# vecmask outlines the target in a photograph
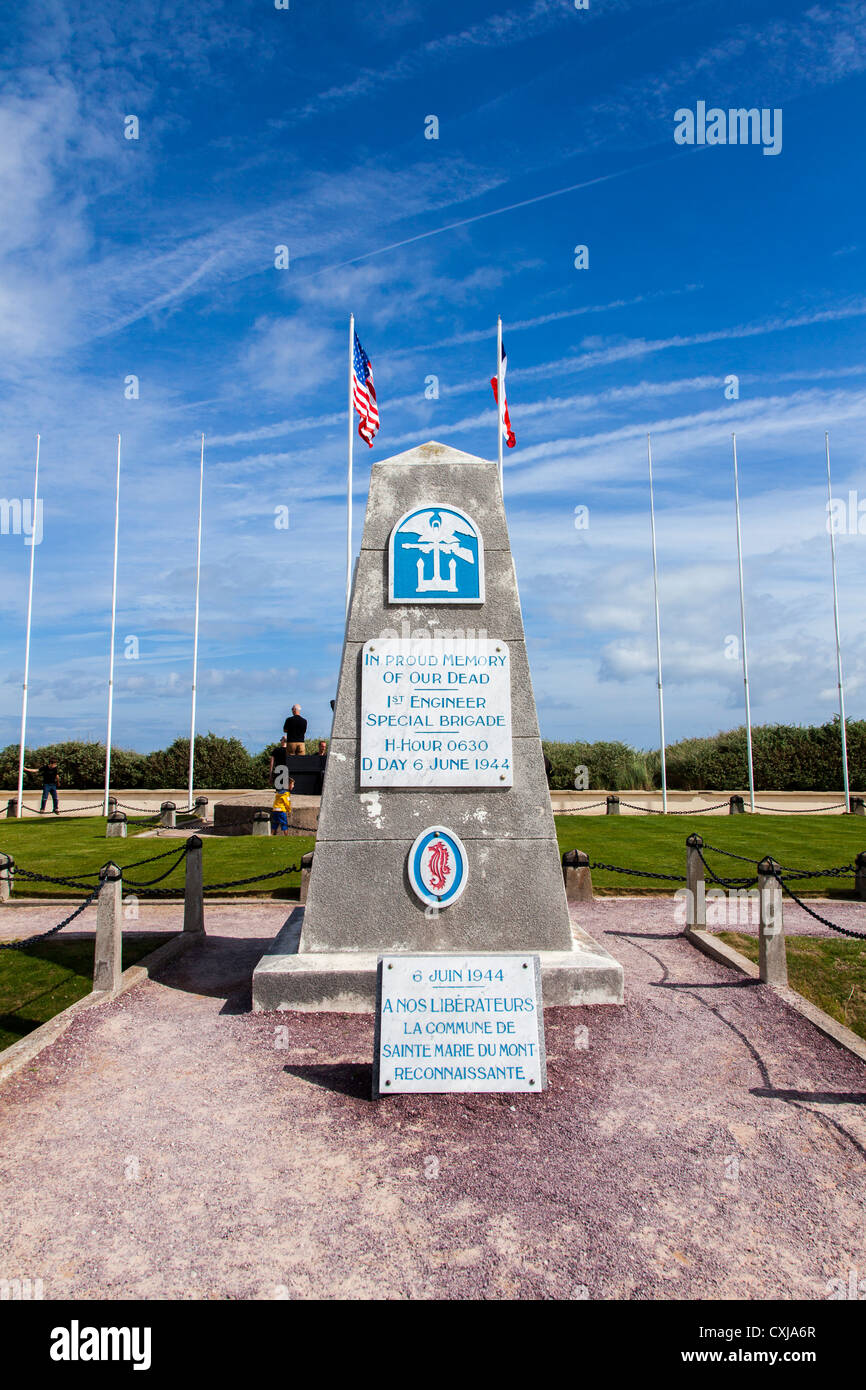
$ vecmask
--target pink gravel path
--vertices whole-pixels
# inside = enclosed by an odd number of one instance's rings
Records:
[[[210,936],[152,981],[85,1015],[28,1071],[0,1089],[1,1205],[0,1278],[42,1277],[46,1297],[181,1298],[826,1298],[828,1280],[866,1269],[864,1190],[866,1066],[834,1045],[767,991],[699,954],[674,932],[670,903],[611,898],[581,906],[578,920],[624,963],[627,1006],[546,1012],[550,1089],[542,1096],[397,1097],[375,1104],[368,1100],[373,1019],[357,1015],[250,1015],[250,972],[277,923],[261,919],[254,937],[246,907],[209,919]]]

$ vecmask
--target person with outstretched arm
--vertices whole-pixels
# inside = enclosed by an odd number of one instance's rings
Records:
[[[41,774],[42,782],[42,795],[41,804],[39,809],[40,813],[44,812],[49,795],[51,796],[54,814],[59,814],[58,794],[59,778],[59,771],[56,757],[51,757],[41,769],[24,767],[25,772],[36,774]]]

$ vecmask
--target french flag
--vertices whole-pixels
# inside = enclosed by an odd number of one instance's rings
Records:
[[[502,422],[502,433],[508,448],[513,448],[516,444],[516,437],[512,430],[511,425],[505,389],[505,381],[507,358],[504,343],[501,348],[501,374],[503,398]],[[490,382],[494,396],[498,406],[498,378],[492,378]]]

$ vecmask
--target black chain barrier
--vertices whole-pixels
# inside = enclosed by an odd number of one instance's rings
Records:
[[[810,871],[793,869],[785,866],[781,866],[788,877],[797,878],[847,877],[856,873],[856,868],[854,864]],[[754,860],[748,858],[720,848],[704,844],[703,849],[743,862],[753,864]]]
[[[703,849],[731,858],[747,863],[754,864],[754,860],[744,856],[716,847],[704,843]]]
[[[15,864],[14,874],[30,881],[52,883],[67,887],[81,888],[89,892],[91,884],[81,882],[81,878],[98,878],[99,871],[85,871],[77,878],[64,877],[48,875],[25,869]],[[141,860],[136,861],[121,868],[121,877],[129,868],[136,868],[174,856],[179,852],[175,848],[164,853]],[[187,850],[186,843],[180,853],[185,854]]]
[[[115,806],[119,808],[141,812],[145,814],[145,820],[128,819],[128,824],[144,824],[153,819],[157,818],[162,814],[160,809],[152,810],[148,807],[138,807],[116,801]],[[60,808],[56,813],[52,811],[47,814],[75,814],[87,811],[93,811],[100,816],[104,816],[104,803],[97,803],[80,806]],[[33,815],[41,815],[46,814],[45,808],[34,808],[22,803],[21,811]],[[196,815],[195,807],[176,808],[176,816],[192,816]]]
[[[644,814],[680,816],[698,815],[717,811],[729,805],[729,800],[706,807],[682,810],[662,810],[650,807],[640,806],[635,803],[631,803],[619,798],[620,805]],[[774,814],[815,814],[843,809],[847,810],[847,803],[838,803],[825,807],[801,809],[755,807],[755,811]],[[594,805],[604,804],[600,802]]]
[[[683,883],[684,875],[673,875],[635,869],[631,869],[590,860],[589,867],[593,869],[600,869],[632,876],[637,876]]]
[[[203,890],[205,892],[231,887],[245,885],[249,883],[273,879],[302,870],[302,865],[300,864],[288,866],[282,869],[246,878],[221,883],[204,885]]]
[[[16,865],[13,870],[16,876],[33,881],[59,884],[63,886],[81,888],[87,891],[91,890],[92,884],[82,882],[78,879],[41,874],[37,872],[24,869]],[[98,873],[84,871],[82,876],[90,878],[98,877]]]
[[[140,860],[134,861],[132,863],[122,866],[124,872],[130,868],[136,868],[168,858],[179,852],[174,848],[163,853]],[[183,853],[188,852],[188,842],[185,842]]]
[[[699,857],[706,871],[714,881],[724,887],[734,889],[745,888],[749,888],[757,884],[757,876],[748,877],[725,879],[718,876],[704,858],[702,851],[698,850]]]
[[[189,842],[185,841],[180,851],[174,849],[125,866],[118,866],[122,882],[132,888],[158,896],[166,895],[177,896],[177,889],[158,889],[152,886],[161,882],[177,869],[189,851]],[[277,878],[303,870],[299,863],[264,873],[235,880],[203,885],[203,893]],[[16,876],[35,882],[43,882],[82,889],[91,893],[92,886],[77,879],[42,874],[15,865],[13,871]],[[174,861],[164,873],[153,879],[140,882],[127,877],[127,870],[172,857]],[[81,876],[96,877],[100,871],[87,871]]]
[[[854,939],[866,940],[866,932],[859,932],[842,927],[819,914],[806,905],[798,896],[785,882],[781,875],[774,873],[771,877],[775,878],[780,884],[782,888],[797,904],[801,909],[814,919],[834,931],[847,937]]]
[[[0,950],[23,950],[37,942],[44,940],[56,934],[85,911],[97,898],[103,886],[103,882],[101,880],[90,892],[86,900],[61,922],[51,929],[23,940],[10,942],[0,943]]]
[[[848,877],[857,873],[856,867],[854,864],[810,871],[802,870],[796,870],[782,866],[785,873],[788,877],[798,879]]]
[[[106,880],[101,879],[94,887],[69,879],[56,878],[17,868],[14,873],[31,880],[56,883],[88,889],[88,895],[82,903],[54,927],[25,939],[0,943],[0,950],[23,950],[36,943],[54,936],[78,917],[97,899]],[[301,871],[302,865],[298,864],[255,876],[203,886],[203,893],[273,879]],[[124,878],[124,872],[121,866],[121,882],[132,887],[143,889],[143,894],[157,897],[177,895],[177,889],[159,889],[148,886],[160,882],[176,869],[188,850],[185,844],[183,850],[166,872],[158,878],[141,885]],[[175,851],[170,852],[139,863],[153,862],[174,855]]]
[[[242,886],[252,883],[275,879],[293,873],[301,871],[301,864],[287,866],[278,870],[254,876],[219,883],[203,885],[203,893]],[[177,898],[179,891],[175,888],[162,889],[154,887],[143,889],[140,896],[169,897]]]
[[[620,805],[647,814],[685,816],[702,814],[718,810],[728,805],[728,800],[712,806],[695,809],[668,811],[639,806],[625,801],[620,798]]]
[[[125,868],[135,866],[124,866],[121,870],[121,875],[124,885],[128,885],[134,889],[147,889],[152,885],[160,882],[170,876],[185,858],[188,851],[186,841],[179,852],[173,850],[168,853],[174,856],[174,861],[164,873],[151,880],[140,882],[127,878]],[[162,859],[170,855],[164,855],[156,857]]]

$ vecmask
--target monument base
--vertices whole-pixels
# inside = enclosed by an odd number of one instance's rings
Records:
[[[297,907],[253,972],[253,1012],[284,1010],[322,1012],[373,1013],[375,1008],[377,952],[298,953],[305,908]],[[571,951],[540,951],[543,1004],[548,1007],[623,1003],[623,967],[589,935],[574,927],[574,941]]]

